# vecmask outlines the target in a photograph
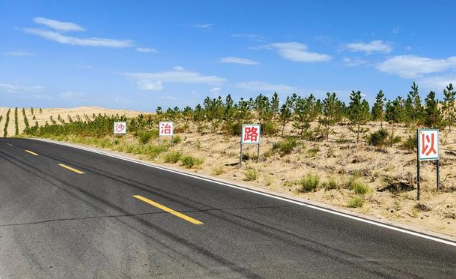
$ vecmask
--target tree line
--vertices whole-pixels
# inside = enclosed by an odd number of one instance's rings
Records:
[[[304,98],[294,93],[281,102],[276,92],[270,97],[260,94],[254,98],[247,99],[241,98],[236,103],[231,96],[212,98],[206,97],[202,103],[193,107],[187,106],[181,110],[179,107],[169,108],[165,111],[159,106],[155,114],[139,116],[128,120],[128,131],[136,134],[142,131],[157,129],[156,125],[161,120],[173,120],[183,132],[188,131],[191,123],[195,123],[198,132],[223,132],[229,135],[239,135],[241,131],[241,125],[246,123],[257,122],[261,124],[263,134],[287,136],[285,128],[290,122],[294,129],[294,133],[302,138],[312,140],[328,140],[331,132],[331,127],[338,123],[348,125],[356,134],[357,143],[363,131],[362,125],[370,121],[379,121],[382,130],[385,122],[390,123],[394,134],[394,128],[399,124],[404,124],[411,128],[422,127],[445,129],[451,129],[455,121],[455,91],[451,83],[443,90],[444,100],[436,100],[435,92],[429,92],[423,102],[420,96],[418,86],[414,81],[406,98],[399,96],[395,99],[387,100],[382,89],[378,92],[375,101],[371,106],[360,91],[351,91],[350,100],[347,104],[339,99],[336,93],[328,92],[323,99],[318,99],[312,94]],[[59,115],[60,125],[52,118],[50,123],[40,127],[36,126],[25,129],[27,133],[34,134],[50,133],[55,134],[73,134],[102,136],[112,134],[113,121],[126,120],[124,116],[118,116],[94,115],[94,119],[87,118],[74,120],[68,117],[68,122],[63,121]],[[311,122],[319,122],[316,130],[311,128]]]

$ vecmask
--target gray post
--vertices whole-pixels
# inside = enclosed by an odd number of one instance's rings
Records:
[[[242,140],[240,143],[240,159],[239,164],[240,168],[242,164],[242,151],[243,153],[242,144]]]
[[[257,149],[257,163],[259,163],[260,149],[260,144],[258,144]]]
[[[419,152],[419,148],[418,144],[419,138],[419,133],[417,128],[417,200],[420,200],[420,167]]]
[[[437,160],[437,183],[436,181],[437,185],[437,191],[439,191],[439,187],[440,175],[439,168],[440,170],[439,164],[440,166],[440,160]]]

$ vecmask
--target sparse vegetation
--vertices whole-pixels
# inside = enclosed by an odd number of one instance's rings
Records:
[[[198,158],[196,158],[192,156],[185,156],[181,158],[182,165],[187,168],[193,168],[193,167],[201,165],[203,162],[203,160]]]
[[[300,181],[301,188],[301,192],[311,192],[317,190],[318,187],[320,183],[320,177],[317,175],[313,175],[309,173]]]
[[[361,196],[356,195],[352,197],[351,197],[348,203],[348,207],[353,208],[358,208],[363,206],[365,201],[363,197]]]
[[[258,174],[257,170],[252,168],[248,168],[244,173],[245,178],[243,179],[246,181],[256,181],[258,178]]]
[[[282,157],[283,156],[289,154],[296,148],[298,144],[296,138],[292,137],[289,137],[277,143],[274,143],[272,149],[273,152],[277,152],[278,151]]]
[[[11,109],[8,109],[6,116],[5,124],[4,129],[4,137],[7,137],[8,133],[8,128],[10,117],[10,115]]]
[[[178,151],[172,151],[168,153],[167,153],[164,158],[165,162],[172,163],[177,163],[182,157],[182,152]]]

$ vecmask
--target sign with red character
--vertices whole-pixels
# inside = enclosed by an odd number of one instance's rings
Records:
[[[114,134],[126,134],[126,122],[114,122]]]
[[[260,144],[260,132],[261,128],[260,124],[243,124],[242,127],[241,144]]]
[[[159,125],[159,136],[173,136],[174,131],[174,127],[173,122],[167,121],[169,122],[160,122]]]
[[[439,130],[435,129],[419,129],[417,134],[418,138],[418,158],[420,161],[427,160],[439,160]]]

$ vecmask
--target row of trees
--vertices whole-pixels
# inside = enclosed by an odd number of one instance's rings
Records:
[[[236,103],[231,96],[204,99],[203,103],[192,108],[188,106],[181,110],[177,107],[164,111],[159,106],[154,115],[144,115],[128,120],[128,130],[135,133],[156,129],[159,120],[172,120],[184,131],[188,130],[191,122],[196,124],[200,133],[208,130],[212,132],[223,131],[230,135],[236,135],[240,133],[242,124],[257,121],[262,124],[263,134],[270,135],[279,134],[284,136],[286,126],[291,122],[295,129],[295,133],[304,138],[311,139],[328,139],[332,126],[338,123],[353,125],[353,129],[357,134],[356,138],[359,143],[363,123],[370,121],[379,121],[382,129],[385,121],[391,124],[392,130],[399,123],[405,124],[412,128],[422,126],[437,128],[451,128],[455,121],[455,91],[451,83],[444,89],[444,101],[436,100],[434,92],[430,92],[422,103],[417,84],[413,83],[406,99],[399,97],[390,101],[386,99],[384,93],[380,90],[372,107],[359,91],[351,91],[350,102],[346,104],[337,97],[336,93],[327,93],[324,99],[316,99],[313,95],[303,97],[293,94],[281,102],[277,93],[273,94],[271,98],[261,94],[256,97],[247,100],[242,98]],[[113,122],[126,118],[118,116],[110,117],[103,115],[94,116],[92,120],[87,116],[74,119],[68,116],[66,121],[58,115],[59,124],[51,117],[51,123],[41,127],[36,126],[26,129],[27,133],[37,134],[49,133],[56,134],[74,134],[100,136],[111,134]],[[314,120],[319,122],[318,133],[311,130],[311,124]]]

